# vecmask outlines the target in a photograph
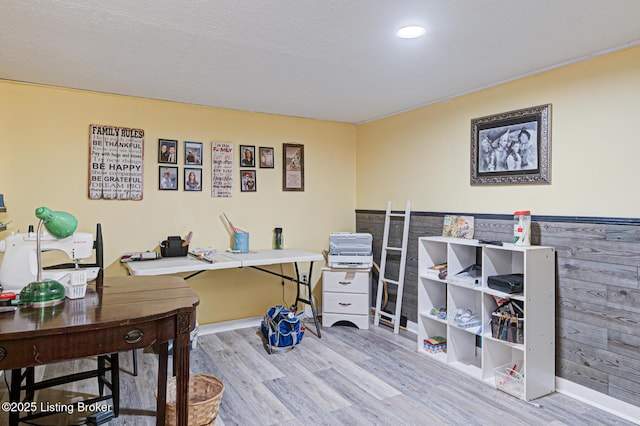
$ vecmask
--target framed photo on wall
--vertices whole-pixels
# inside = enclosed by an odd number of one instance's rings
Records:
[[[550,141],[551,119],[551,104],[547,104],[479,118],[471,119],[471,185],[500,184],[550,184]]]
[[[241,192],[257,192],[256,172],[255,170],[240,170],[241,180]]]
[[[259,147],[259,162],[260,168],[274,168],[274,148],[270,147]]]
[[[177,164],[177,148],[178,140],[159,139],[158,150],[158,162],[161,163]]]
[[[244,145],[240,145],[240,167],[255,167],[255,146]]]
[[[184,161],[185,165],[202,165],[203,144],[199,142],[194,142],[184,141]]]
[[[184,167],[184,191],[202,191],[202,169],[198,168],[188,168]]]
[[[178,190],[178,167],[165,167],[161,166],[159,169],[159,190]]]
[[[304,145],[298,144],[285,143],[283,146],[283,191],[304,191]]]

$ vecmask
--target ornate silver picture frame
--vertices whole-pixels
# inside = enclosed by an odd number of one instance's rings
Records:
[[[550,184],[550,146],[551,124],[551,104],[547,104],[499,114],[477,118],[471,120],[471,185],[504,184]]]

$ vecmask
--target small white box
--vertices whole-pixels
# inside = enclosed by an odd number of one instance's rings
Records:
[[[66,277],[68,280],[68,282],[64,284],[65,288],[65,296],[70,299],[75,299],[84,298],[86,293],[87,283],[87,276],[86,271],[82,270],[77,270],[69,273]]]

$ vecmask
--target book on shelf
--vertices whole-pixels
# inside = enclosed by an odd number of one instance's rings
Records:
[[[474,216],[445,215],[443,225],[443,236],[450,237],[472,239],[474,234]]]

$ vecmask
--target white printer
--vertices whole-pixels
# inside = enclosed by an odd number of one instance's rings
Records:
[[[329,241],[330,248],[328,258],[329,267],[334,268],[371,268],[373,264],[372,239],[372,235],[368,233],[335,232],[330,234]]]

